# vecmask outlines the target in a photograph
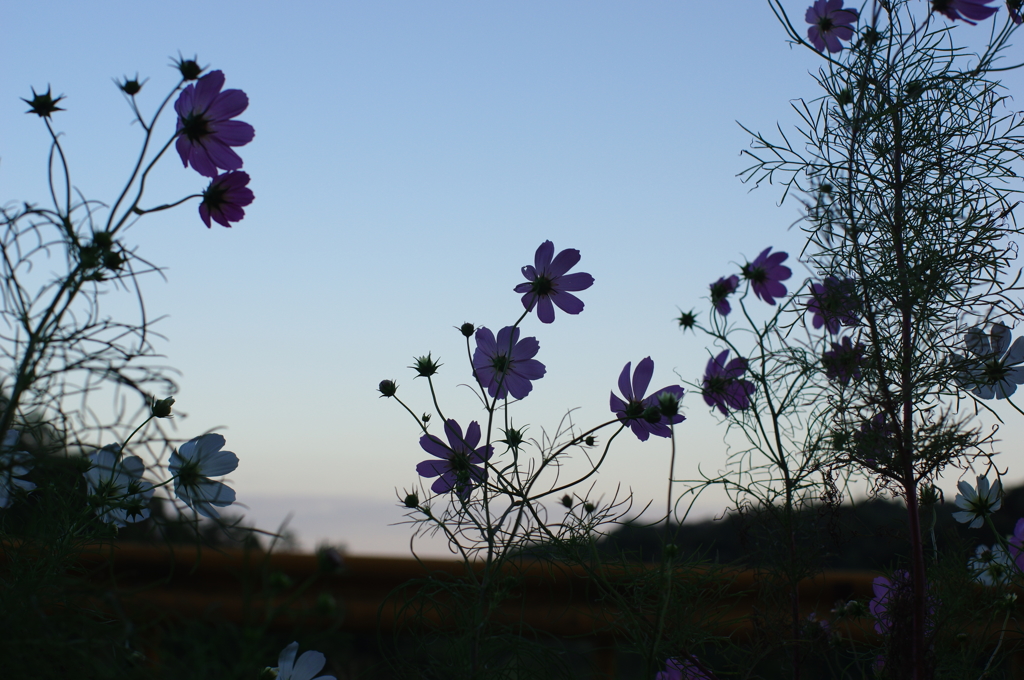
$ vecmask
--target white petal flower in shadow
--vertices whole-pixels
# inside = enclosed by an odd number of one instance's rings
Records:
[[[964,357],[953,353],[955,364],[961,367],[956,377],[957,383],[964,389],[982,399],[1004,399],[1014,394],[1018,385],[1024,384],[1024,367],[1018,366],[1024,362],[1024,337],[1019,338],[1011,344],[1011,330],[1003,323],[994,323],[990,333],[986,335],[982,326],[971,328],[965,335],[965,344],[972,357]]]
[[[953,513],[954,519],[961,523],[969,523],[969,528],[979,528],[983,523],[985,518],[1001,507],[1001,484],[998,480],[990,487],[987,476],[979,476],[976,488],[970,486],[965,480],[958,483],[959,494],[955,497],[955,504],[961,510]]]
[[[976,580],[984,585],[991,586],[1005,583],[1010,579],[1012,568],[1010,555],[999,544],[990,548],[984,545],[979,545],[975,555],[969,562],[969,569],[974,575]]]
[[[327,661],[322,653],[310,650],[305,652],[296,662],[295,658],[298,650],[298,642],[292,642],[279,654],[279,666],[275,669],[277,673],[277,680],[336,680],[335,676],[322,676],[316,677]]]
[[[237,468],[238,458],[233,452],[221,450],[225,443],[223,435],[210,433],[193,439],[183,444],[170,457],[168,469],[174,480],[174,487],[176,496],[197,512],[209,518],[218,518],[219,514],[213,506],[224,507],[232,504],[236,498],[235,491],[221,482],[209,479],[209,477],[228,474]]]
[[[23,451],[12,451],[19,438],[19,432],[15,430],[8,430],[0,443],[0,508],[10,507],[17,487],[31,492],[37,486],[33,483],[19,478],[28,474],[32,466],[32,457],[30,453]]]
[[[154,492],[153,484],[141,478],[146,469],[143,461],[137,456],[120,457],[120,447],[115,444],[104,447],[88,456],[91,466],[84,474],[87,483],[89,500],[101,521],[121,527],[146,519],[150,516],[149,502]]]

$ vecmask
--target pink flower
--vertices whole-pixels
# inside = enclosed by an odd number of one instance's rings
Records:
[[[998,8],[994,7],[988,7],[987,3],[991,0],[933,0],[932,5],[933,10],[944,15],[951,20],[962,20],[972,25],[976,25],[977,21],[983,20],[988,18],[997,12]]]
[[[858,18],[858,12],[853,9],[842,7],[843,0],[817,0],[806,12],[805,19],[810,25],[807,35],[813,46],[820,52],[839,53],[843,48],[839,40],[848,41],[853,37],[853,24]]]
[[[1013,535],[1008,538],[1009,553],[1012,560],[1019,570],[1024,571],[1024,518],[1020,518],[1016,524]]]
[[[527,310],[537,309],[538,318],[543,323],[552,323],[554,319],[554,304],[565,313],[576,315],[584,309],[584,303],[570,292],[582,291],[593,285],[594,279],[590,274],[581,272],[567,274],[568,271],[580,261],[580,252],[575,249],[566,249],[554,256],[554,247],[552,241],[545,241],[538,248],[535,254],[535,264],[522,267],[522,273],[528,281],[515,286],[515,292],[523,294],[522,303]]]
[[[416,466],[417,473],[426,478],[439,477],[430,487],[437,495],[456,491],[464,500],[468,498],[474,486],[484,481],[487,476],[486,470],[482,467],[493,453],[493,447],[488,445],[477,447],[481,437],[481,428],[475,420],[470,423],[464,437],[461,427],[454,419],[450,419],[445,423],[444,430],[448,441],[447,445],[434,435],[423,435],[419,441],[422,449],[440,460],[425,460]]]
[[[236,170],[242,167],[243,161],[231,148],[249,143],[254,138],[254,128],[247,123],[231,119],[243,112],[248,107],[248,98],[243,91],[235,89],[221,91],[225,78],[222,71],[216,70],[202,77],[184,89],[175,104],[175,109],[178,114],[176,148],[185,166],[191,165],[201,175],[213,178],[217,176],[219,170]]]
[[[235,171],[222,174],[213,179],[208,187],[203,193],[202,201],[199,207],[199,214],[207,227],[211,228],[211,219],[225,227],[231,227],[230,222],[236,222],[242,220],[245,214],[243,207],[249,205],[254,199],[254,193],[246,186],[250,180],[249,175],[242,171]]]
[[[772,248],[768,247],[752,262],[742,266],[742,274],[744,278],[750,281],[755,294],[769,305],[776,305],[775,299],[786,295],[787,289],[781,282],[791,277],[792,273],[790,269],[782,264],[789,256],[784,252],[769,254]]]
[[[709,676],[696,665],[692,662],[697,658],[692,656],[687,659],[671,658],[666,659],[664,671],[660,671],[655,675],[655,680],[709,680]]]

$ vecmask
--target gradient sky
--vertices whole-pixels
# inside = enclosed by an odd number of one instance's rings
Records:
[[[167,315],[157,325],[167,363],[180,370],[177,427],[184,437],[218,427],[241,460],[232,484],[262,526],[272,529],[289,508],[298,512],[293,524],[307,545],[326,537],[357,552],[408,553],[408,528],[386,526],[401,519],[394,492],[416,483],[415,464],[422,459],[416,423],[393,402],[377,398],[377,383],[391,377],[414,410],[428,410],[428,394],[407,366],[429,350],[444,363],[438,383],[444,408],[461,423],[481,416],[464,383],[470,378],[462,337],[452,328],[465,321],[497,329],[514,321],[523,309],[513,289],[542,240],[583,253],[578,269],[596,277],[582,314],[544,325],[529,317],[523,334],[537,336],[548,374],[512,415],[535,436],[554,427],[569,408],[580,426],[608,419],[608,396],[624,363],[651,356],[657,364],[653,387],[699,378],[708,357],[705,339],[676,329],[677,307],[707,312],[707,285],[770,245],[797,254],[801,245],[796,201],[780,206],[777,186],[750,191],[735,176],[751,163],[739,154],[751,141],[737,123],[768,132],[797,123],[791,100],[819,96],[809,73],[819,62],[807,49],[790,47],[766,3],[749,0],[718,2],[307,2],[63,1],[6,5],[0,65],[0,201],[45,201],[46,130],[19,99],[51,86],[68,110],[53,117],[71,159],[73,183],[89,198],[112,201],[129,172],[141,135],[111,78],[136,75],[148,79],[138,101],[149,112],[178,80],[168,63],[180,53],[226,73],[228,87],[247,91],[251,106],[240,118],[256,127],[255,141],[240,150],[257,199],[234,229],[204,228],[194,203],[143,219],[126,237],[139,254],[165,267],[166,282],[153,275],[144,285],[150,315]],[[639,505],[663,496],[670,448],[662,439],[641,444],[626,435],[597,479],[595,496],[631,488]],[[724,430],[696,394],[687,395],[677,477],[718,471],[725,454]],[[172,153],[153,176],[149,206],[200,191],[206,183]],[[1011,480],[1021,481],[1019,426],[1004,435]],[[700,507],[704,515],[724,508],[724,498],[710,494]],[[112,295],[109,310],[128,310],[130,302]],[[794,20],[803,20],[804,2],[789,3]],[[1019,91],[1019,74],[1010,74],[1010,93]],[[792,261],[799,280],[810,273]]]

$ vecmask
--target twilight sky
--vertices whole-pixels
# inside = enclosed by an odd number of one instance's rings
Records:
[[[165,267],[166,281],[153,275],[144,285],[150,316],[167,315],[156,326],[167,363],[181,371],[177,426],[184,437],[217,428],[242,461],[231,483],[262,527],[273,529],[290,509],[305,546],[326,538],[359,553],[409,554],[408,527],[387,526],[401,519],[394,492],[416,483],[415,464],[424,458],[415,423],[396,403],[376,398],[378,381],[393,378],[414,410],[427,411],[430,396],[408,368],[414,356],[431,352],[444,363],[438,382],[444,411],[464,423],[482,415],[464,383],[470,378],[462,337],[452,328],[466,321],[496,329],[513,322],[523,309],[513,289],[541,241],[582,251],[579,267],[596,279],[579,317],[559,314],[550,326],[528,317],[522,333],[538,338],[548,373],[512,414],[534,436],[553,430],[569,408],[577,425],[598,424],[609,417],[608,396],[624,363],[652,356],[656,366],[653,387],[699,378],[709,355],[705,339],[676,329],[677,306],[707,314],[707,285],[770,246],[797,254],[801,245],[796,201],[779,206],[776,186],[751,191],[734,176],[750,164],[740,153],[750,142],[737,120],[753,130],[791,129],[797,120],[789,101],[819,96],[809,73],[819,62],[805,48],[790,48],[765,1],[708,2],[351,2],[167,1],[7,3],[0,57],[0,201],[45,202],[46,131],[19,98],[47,88],[67,96],[54,120],[71,159],[73,182],[87,197],[111,202],[127,176],[142,137],[111,78],[149,78],[138,100],[148,112],[178,81],[169,61],[179,53],[225,73],[227,87],[246,91],[250,107],[240,118],[256,127],[255,141],[240,149],[256,200],[236,227],[205,229],[195,203],[144,218],[126,236],[141,256]],[[638,507],[655,498],[661,508],[670,449],[664,439],[640,443],[626,433],[595,483],[594,496],[632,488]],[[719,470],[727,448],[723,429],[697,394],[686,395],[677,478]],[[201,191],[206,182],[170,153],[152,177],[149,205]],[[1022,480],[1019,426],[1003,433],[1011,482]],[[724,498],[709,493],[698,507],[705,516],[723,509]],[[111,294],[109,311],[129,310],[130,301]],[[802,21],[805,2],[787,3],[794,21]],[[1020,74],[1008,75],[1010,94],[1020,91]],[[440,555],[444,546],[424,542],[422,552]],[[797,282],[810,274],[790,257]],[[165,117],[164,140],[173,132],[173,117]]]

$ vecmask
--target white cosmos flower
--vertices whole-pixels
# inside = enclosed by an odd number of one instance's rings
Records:
[[[1010,555],[999,544],[992,547],[981,545],[977,548],[975,556],[969,560],[969,568],[979,582],[988,586],[1006,583],[1009,579],[1012,568]]]
[[[87,484],[90,503],[96,508],[97,516],[101,521],[121,527],[146,519],[150,516],[149,502],[154,492],[153,484],[141,478],[146,469],[143,461],[137,456],[128,456],[120,457],[120,445],[115,444],[104,447],[88,456],[91,466],[84,474]]]
[[[11,505],[17,487],[29,491],[34,489],[36,485],[31,482],[18,478],[28,474],[32,466],[32,456],[26,451],[12,451],[19,438],[19,432],[15,430],[8,430],[0,443],[0,508],[5,508]]]
[[[174,480],[174,487],[176,496],[197,512],[209,518],[218,518],[219,514],[213,506],[224,507],[233,503],[236,498],[235,491],[219,481],[213,481],[208,477],[228,474],[237,468],[238,458],[233,452],[221,450],[225,443],[223,435],[210,433],[193,439],[181,445],[177,452],[171,454],[168,469]]]
[[[965,338],[966,347],[973,357],[963,357],[954,353],[954,360],[961,368],[955,379],[961,387],[982,399],[1004,399],[1014,394],[1018,385],[1024,383],[1024,367],[1018,366],[1024,362],[1024,337],[1020,337],[1011,344],[1011,333],[1009,328],[1001,323],[994,323],[990,334],[986,335],[982,326],[977,326],[967,331]]]
[[[969,523],[969,528],[979,528],[983,523],[985,518],[1001,507],[1001,484],[998,480],[990,487],[987,476],[979,476],[976,488],[970,486],[965,480],[958,483],[959,494],[955,497],[955,504],[961,510],[953,513],[954,519],[961,523]]]
[[[298,642],[293,642],[283,649],[279,656],[279,666],[272,670],[277,672],[277,680],[317,680],[336,680],[335,676],[322,676],[316,677],[327,661],[322,653],[310,650],[305,652],[296,662],[295,658],[298,650]]]

